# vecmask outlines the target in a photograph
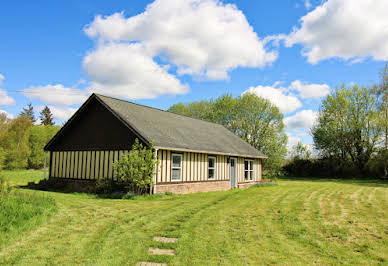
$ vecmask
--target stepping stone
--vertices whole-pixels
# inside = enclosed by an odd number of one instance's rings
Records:
[[[149,254],[154,255],[164,255],[175,256],[174,250],[170,249],[165,249],[153,248],[149,248]]]
[[[167,264],[163,263],[147,262],[139,262],[135,265],[138,266],[167,266]]]
[[[179,240],[177,238],[173,238],[161,237],[155,237],[154,236],[153,241],[165,243],[175,243]]]

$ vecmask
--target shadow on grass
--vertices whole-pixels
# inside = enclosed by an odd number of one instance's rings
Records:
[[[113,199],[136,200],[151,200],[163,198],[170,198],[175,194],[167,192],[163,194],[152,194],[136,195],[132,193],[115,192],[108,194],[100,194],[93,192],[74,191],[66,189],[62,189],[46,187],[44,187],[34,184],[36,185],[25,185],[15,186],[16,188],[32,190],[39,191],[53,192],[58,193],[76,195],[81,195],[94,198],[101,199]]]
[[[388,180],[378,179],[362,179],[356,178],[358,179],[344,178],[333,178],[311,177],[293,177],[283,176],[285,177],[281,177],[277,178],[280,180],[295,181],[300,181],[321,182],[328,182],[346,184],[350,184],[362,186],[375,187],[383,187],[388,188]]]

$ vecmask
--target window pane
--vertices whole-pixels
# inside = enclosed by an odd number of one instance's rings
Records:
[[[180,180],[181,178],[181,173],[180,169],[172,169],[172,180]]]
[[[208,178],[211,179],[211,178],[215,178],[215,170],[213,169],[209,169],[209,174]]]
[[[208,158],[209,168],[214,168],[215,163],[215,159],[213,158]]]
[[[249,178],[249,171],[245,171],[244,174],[245,172],[245,179],[248,180]]]
[[[173,155],[173,167],[180,167],[181,165],[181,156],[175,155]]]
[[[248,161],[245,161],[245,170],[248,170]]]
[[[253,161],[249,161],[250,166],[250,170],[253,170]]]

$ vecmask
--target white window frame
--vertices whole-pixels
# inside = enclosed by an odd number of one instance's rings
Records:
[[[207,167],[208,165],[207,169],[208,167],[207,175],[208,173],[207,177],[208,175],[208,180],[215,180],[216,178],[217,173],[216,170],[216,166],[217,160],[216,156],[208,156],[208,162]],[[209,159],[214,159],[214,166],[212,167],[213,168],[209,167]],[[212,178],[210,178],[209,172],[211,171],[208,171],[212,169],[213,171],[214,169],[214,177]]]
[[[244,180],[247,181],[253,181],[254,179],[254,160],[249,159],[245,159],[244,162]],[[248,162],[248,169],[245,169],[245,162]],[[248,179],[245,178],[246,174],[247,171],[248,173]],[[250,162],[252,162],[252,168],[249,166],[251,166]]]
[[[182,171],[183,159],[183,155],[178,153],[172,153],[171,156],[171,182],[177,182],[182,181]],[[174,167],[173,164],[174,164],[173,161],[174,156],[176,156],[180,157],[180,166],[178,167]],[[179,169],[180,171],[180,179],[173,179],[173,170],[176,170],[174,169]]]

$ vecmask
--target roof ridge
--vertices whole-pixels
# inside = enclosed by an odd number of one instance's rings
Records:
[[[113,97],[100,94],[94,93],[97,97],[101,96],[116,100],[121,101],[127,103],[133,104],[139,106],[144,107],[155,110],[171,114],[178,116],[182,116],[183,117],[201,121],[213,124],[224,127],[226,127],[218,123],[193,117],[192,117],[185,115],[172,112],[154,107],[149,106],[137,103],[130,101],[125,100]]]

